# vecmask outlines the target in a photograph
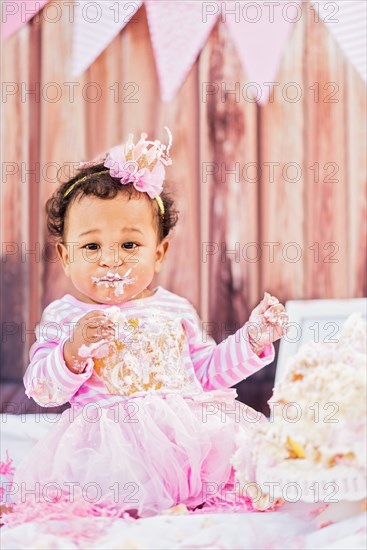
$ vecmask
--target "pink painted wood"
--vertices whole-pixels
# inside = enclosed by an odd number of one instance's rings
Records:
[[[176,196],[181,218],[174,232],[164,271],[154,281],[192,300],[215,337],[220,340],[243,323],[266,289],[282,299],[354,297],[365,295],[366,147],[366,88],[355,70],[345,62],[338,47],[321,22],[316,22],[309,8],[295,25],[277,77],[273,101],[261,108],[251,100],[250,89],[225,26],[219,22],[174,101],[164,105],[159,99],[158,84],[144,7],[81,78],[71,83],[70,70],[72,28],[65,13],[58,23],[32,22],[3,44],[2,69],[3,81],[14,91],[3,99],[1,135],[3,164],[12,174],[3,172],[1,198],[3,247],[2,268],[2,349],[3,379],[19,381],[26,367],[34,326],[46,304],[72,289],[48,243],[43,214],[44,203],[57,186],[56,167],[60,167],[62,180],[71,173],[73,164],[91,158],[127,138],[127,134],[145,132],[164,139],[163,125],[169,126],[174,134],[173,166],[168,173],[168,184]],[[255,405],[263,409],[265,393],[254,385]],[[29,89],[39,83],[39,94],[21,95],[20,90]],[[21,254],[38,246],[41,254]],[[38,163],[35,174],[24,174]],[[301,99],[292,101],[300,88]]]

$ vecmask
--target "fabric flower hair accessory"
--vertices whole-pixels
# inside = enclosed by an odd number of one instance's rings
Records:
[[[122,185],[133,184],[134,188],[138,191],[147,193],[150,198],[157,201],[161,214],[164,215],[164,206],[160,194],[163,189],[163,185],[165,177],[165,166],[171,165],[172,161],[169,155],[170,148],[172,144],[172,134],[168,127],[164,127],[168,134],[169,141],[167,146],[163,144],[158,140],[148,142],[146,133],[142,133],[140,139],[135,146],[133,142],[133,134],[130,134],[126,143],[115,147],[110,150],[104,160],[104,165],[107,169],[100,172],[87,175],[73,183],[64,194],[64,198],[73,190],[75,186],[90,178],[103,173],[110,173],[111,177],[119,179]],[[86,167],[92,166],[102,161],[99,157],[98,160],[86,163],[81,163],[81,166]]]
[[[148,194],[151,199],[156,198],[162,192],[165,175],[165,166],[172,164],[169,153],[172,142],[172,135],[169,129],[165,127],[169,137],[169,143],[167,147],[159,141],[147,141],[147,133],[142,133],[139,141],[135,146],[133,142],[133,136],[131,133],[125,145],[115,147],[110,150],[103,165],[108,168],[112,177],[120,179],[122,184],[132,183],[137,190]]]

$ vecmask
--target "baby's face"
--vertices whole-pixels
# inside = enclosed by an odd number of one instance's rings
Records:
[[[103,200],[93,196],[84,196],[70,205],[66,216],[64,244],[58,244],[58,250],[66,275],[70,277],[78,293],[77,298],[87,303],[108,304],[112,305],[150,295],[151,291],[147,287],[151,282],[155,273],[159,271],[168,247],[168,240],[159,243],[152,205],[149,199],[143,195],[138,199],[119,194],[113,199]]]

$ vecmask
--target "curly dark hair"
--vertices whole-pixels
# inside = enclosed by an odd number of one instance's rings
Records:
[[[45,206],[46,212],[47,227],[51,235],[64,240],[65,222],[67,211],[71,203],[83,196],[95,196],[101,199],[111,199],[120,193],[126,193],[130,198],[141,198],[143,194],[150,200],[155,216],[159,241],[166,237],[176,224],[178,220],[178,211],[175,206],[173,199],[167,191],[163,191],[160,195],[164,206],[164,214],[162,215],[159,209],[157,201],[149,199],[148,195],[136,190],[132,184],[122,185],[119,179],[110,176],[103,164],[96,164],[96,165],[84,167],[79,170],[77,175],[68,181],[61,184],[55,192],[47,201]],[[65,193],[79,180],[86,176],[90,176],[87,180],[75,185],[71,191],[65,196]],[[98,172],[107,171],[101,174]]]

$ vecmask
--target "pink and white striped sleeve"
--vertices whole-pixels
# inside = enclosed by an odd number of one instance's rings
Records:
[[[33,398],[35,402],[42,406],[53,407],[67,403],[85,381],[89,379],[93,371],[93,359],[87,359],[85,371],[81,374],[74,374],[67,368],[63,354],[63,348],[68,336],[63,337],[63,330],[60,320],[55,321],[55,315],[49,305],[45,310],[36,330],[37,340],[30,348],[30,363],[23,378],[26,396]]]
[[[273,345],[267,345],[260,357],[255,354],[245,336],[245,325],[234,334],[218,344],[206,333],[198,316],[194,310],[192,318],[183,321],[189,344],[189,349],[196,376],[205,390],[228,388],[245,379],[273,361],[275,353]]]

